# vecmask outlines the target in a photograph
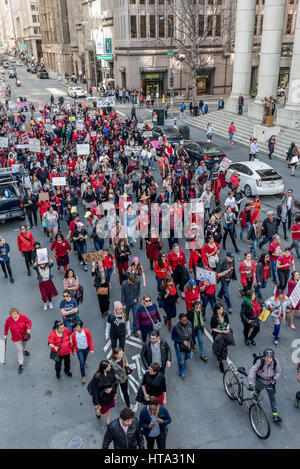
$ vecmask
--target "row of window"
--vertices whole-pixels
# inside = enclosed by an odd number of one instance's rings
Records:
[[[154,38],[170,38],[172,33],[172,29],[170,21],[167,21],[163,18],[153,15],[138,15],[140,16],[130,15],[130,38],[148,38],[146,37]],[[220,37],[222,33],[222,15],[198,15],[198,33],[200,37],[205,35],[207,37]],[[174,24],[174,17],[170,15],[168,17]]]
[[[294,14],[288,14],[286,18],[286,21],[284,35],[292,35],[294,32]],[[264,15],[260,15],[256,15],[255,19],[254,36],[262,35]]]
[[[130,0],[130,4],[135,5],[137,4],[144,5],[147,3],[149,5],[156,5],[156,4],[160,5],[169,4],[169,5],[174,1],[172,0]],[[222,5],[223,0],[193,0],[195,6],[196,5]]]

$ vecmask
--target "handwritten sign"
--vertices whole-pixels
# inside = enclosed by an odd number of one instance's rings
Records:
[[[232,160],[229,159],[225,157],[220,164],[219,169],[225,171],[227,170],[232,163]]]
[[[82,255],[83,258],[85,263],[87,264],[91,264],[94,262],[98,262],[99,260],[103,260],[104,256],[102,251],[96,251],[98,252],[93,252],[85,254]]]
[[[217,283],[216,272],[204,269],[197,267],[197,271],[196,269],[197,275],[197,280],[203,282],[214,285]]]
[[[49,193],[47,192],[40,192],[39,195],[39,202],[42,202],[49,201]]]
[[[47,248],[41,248],[43,249],[38,249],[36,250],[38,263],[39,265],[42,264],[47,264],[49,261],[48,257],[48,253]]]
[[[90,153],[90,145],[88,144],[77,144],[77,154],[81,156],[84,155],[89,155]]]
[[[97,106],[98,108],[109,107],[115,107],[115,97],[111,96],[107,96],[109,97],[102,97],[97,99]]]
[[[66,178],[64,177],[56,177],[52,179],[52,184],[55,186],[66,186]]]
[[[41,149],[40,142],[40,140],[36,139],[29,139],[29,147],[30,151],[36,153],[40,153]]]
[[[8,138],[6,137],[0,137],[0,147],[3,148],[8,148]]]
[[[125,154],[128,156],[129,156],[133,153],[138,156],[139,156],[142,149],[142,147],[138,146],[125,146],[124,149]]]

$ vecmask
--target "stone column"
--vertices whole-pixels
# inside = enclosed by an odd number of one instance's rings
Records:
[[[245,106],[249,98],[249,92],[251,84],[252,62],[252,55],[256,5],[256,0],[238,0],[236,20],[235,47],[233,77],[232,91],[227,104],[226,109],[234,113],[238,113],[238,98],[241,94],[245,97]]]
[[[300,2],[298,2],[297,16],[296,20],[292,64],[290,73],[288,99],[286,105],[284,109],[279,109],[277,113],[277,121],[278,125],[282,125],[295,128],[300,128]]]
[[[261,46],[257,96],[254,102],[249,104],[248,116],[262,120],[263,118],[263,105],[261,100],[272,95],[276,96],[277,91],[280,66],[281,50],[283,28],[285,16],[286,0],[265,0],[263,29]]]

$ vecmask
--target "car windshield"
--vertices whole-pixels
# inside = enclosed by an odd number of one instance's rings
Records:
[[[178,133],[177,129],[173,128],[165,128],[164,131],[166,134],[172,134],[176,135],[175,134],[177,135]]]
[[[217,146],[215,145],[202,145],[203,149],[206,154],[223,154],[222,150]]]

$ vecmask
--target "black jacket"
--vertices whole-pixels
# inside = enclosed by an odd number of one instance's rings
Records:
[[[264,264],[260,262],[259,261],[256,267],[256,275],[257,283],[261,283],[263,282],[263,278]],[[270,268],[268,277],[270,278],[271,276],[271,270]]]
[[[161,355],[162,367],[165,368],[166,366],[166,362],[169,361],[171,362],[171,350],[169,345],[164,339],[160,338],[160,347]],[[150,339],[148,342],[144,344],[141,353],[141,357],[143,364],[147,370],[152,362],[152,355],[151,344]]]
[[[241,307],[241,312],[240,314],[242,323],[245,325],[247,325],[249,320],[252,320],[256,318],[253,318],[253,308],[249,304],[244,301],[243,300]],[[258,320],[256,326],[260,326]]]
[[[144,440],[142,432],[139,424],[137,419],[133,418],[131,426],[128,428],[127,435],[123,430],[120,424],[119,417],[110,423],[107,428],[103,441],[102,449],[108,449],[112,440],[114,444],[114,449],[144,449]]]
[[[218,265],[217,273],[221,273],[227,270],[232,266],[233,267],[233,271],[231,271],[228,275],[221,277],[219,281],[223,284],[223,283],[227,283],[228,277],[229,275],[230,280],[237,280],[235,266],[235,261],[234,261],[231,263],[227,262],[227,261],[226,257],[225,259],[221,261]]]
[[[277,225],[277,221],[275,217],[274,216],[272,223],[270,222],[269,218],[267,218],[263,221],[262,225],[263,229],[263,235],[268,238],[271,239],[272,239],[274,235],[278,232]]]
[[[26,212],[34,211],[37,210],[37,201],[34,195],[35,194],[31,194],[31,196],[29,197],[26,195],[23,200],[23,202]],[[31,204],[29,204],[29,201],[31,201]]]

